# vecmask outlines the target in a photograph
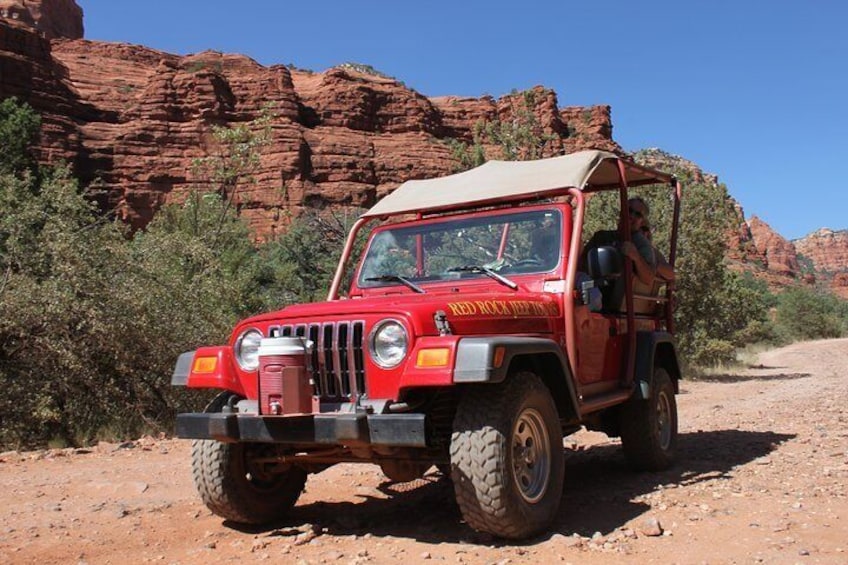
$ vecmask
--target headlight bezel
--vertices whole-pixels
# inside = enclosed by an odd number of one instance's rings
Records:
[[[375,364],[381,368],[386,369],[394,369],[403,363],[408,357],[410,350],[410,337],[409,332],[403,322],[395,318],[387,318],[381,320],[373,326],[368,339],[370,357]],[[403,343],[402,348],[402,354],[393,356],[383,354],[388,343],[378,344],[378,339],[385,330],[390,327],[399,328]]]
[[[259,370],[259,360],[258,351],[261,340],[265,337],[261,330],[254,327],[250,327],[241,332],[236,340],[233,348],[234,356],[239,367],[246,372],[253,372]],[[250,334],[256,334],[256,338],[255,345],[249,343],[249,348],[245,350],[245,339]],[[245,359],[245,355],[250,355],[250,360],[255,359],[255,362]]]

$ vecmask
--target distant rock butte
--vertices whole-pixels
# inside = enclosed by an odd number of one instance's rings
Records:
[[[794,276],[800,271],[795,247],[787,240],[774,231],[768,224],[756,216],[752,216],[748,221],[752,241],[758,255],[768,271],[779,276]]]
[[[828,228],[823,228],[803,238],[793,241],[798,252],[811,261],[817,270],[836,272],[844,270],[848,262],[848,230],[832,230]]]
[[[844,298],[848,298],[848,230],[834,230],[823,228],[793,242],[798,253],[807,260],[819,275],[828,281],[833,291]]]
[[[836,231],[825,228],[798,240],[788,241],[776,232],[766,223],[756,216],[752,216],[748,221],[740,224],[739,232],[729,238],[729,259],[735,268],[750,272],[767,283],[774,289],[793,284],[813,285],[817,283],[829,287],[831,291],[848,300],[848,230]]]
[[[72,0],[0,0],[0,98],[16,96],[30,104],[42,115],[42,136],[38,152],[42,162],[68,161],[104,209],[113,210],[135,228],[143,227],[163,204],[201,183],[193,172],[193,160],[215,153],[212,126],[244,124],[256,118],[267,105],[273,113],[270,144],[263,149],[256,182],[238,189],[236,206],[258,237],[270,237],[284,229],[304,208],[327,206],[368,206],[406,180],[445,175],[457,167],[449,141],[473,142],[474,125],[483,120],[509,120],[524,107],[525,92],[499,97],[426,97],[395,80],[357,65],[343,65],[319,73],[277,65],[265,67],[245,56],[210,52],[179,56],[136,45],[83,40],[82,9]],[[819,270],[828,271],[827,280],[848,297],[848,233],[824,230],[790,243],[755,216],[746,222],[738,204],[738,228],[728,235],[729,259],[777,286],[815,279],[804,275],[796,253],[801,253]],[[613,138],[610,106],[560,106],[555,92],[540,86],[531,89],[532,111],[548,139],[545,155],[595,148],[624,154]],[[685,159],[650,150],[643,152],[647,163],[659,166],[671,159],[699,181],[718,182]],[[488,147],[489,157],[497,157],[494,148]]]

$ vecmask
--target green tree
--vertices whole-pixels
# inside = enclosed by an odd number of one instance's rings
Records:
[[[732,361],[738,348],[759,339],[768,339],[774,334],[767,318],[772,299],[764,285],[730,270],[725,261],[727,233],[736,227],[732,223],[736,217],[726,186],[695,178],[690,171],[677,165],[673,157],[665,156],[663,170],[676,174],[684,186],[676,266],[676,296],[675,323],[680,355],[688,366],[707,366]],[[668,197],[668,187],[643,187],[631,192],[643,196],[650,204],[654,245],[667,253],[671,230],[672,202]],[[663,156],[654,151],[650,153],[654,159]],[[636,153],[637,161],[646,157],[641,153]]]
[[[485,163],[488,158],[487,148],[491,148],[496,158],[504,160],[529,160],[542,158],[556,136],[545,131],[535,113],[537,102],[537,93],[534,89],[521,92],[514,92],[510,98],[510,118],[506,120],[495,119],[478,121],[474,126],[472,133],[473,140],[471,144],[455,139],[449,141],[449,146],[457,163],[455,171],[466,170]]]
[[[255,173],[259,170],[261,163],[261,150],[271,142],[271,123],[274,117],[269,106],[265,106],[254,120],[234,126],[213,125],[212,130],[214,148],[210,155],[195,160],[193,164],[194,173],[201,185],[195,188],[194,192],[217,192],[223,203],[219,216],[219,226],[223,224],[228,213],[236,202],[239,189],[256,184]]]
[[[21,104],[14,96],[0,101],[0,147],[2,147],[3,155],[0,159],[0,174],[19,173],[32,167],[34,163],[30,150],[32,145],[39,135],[40,121],[40,116],[32,110],[29,106]]]
[[[0,399],[0,443],[31,446],[55,438],[70,444],[101,426],[114,412],[109,408],[124,404],[125,391],[113,371],[102,372],[109,359],[108,350],[116,337],[104,323],[108,292],[120,275],[122,236],[112,225],[100,223],[91,204],[82,195],[66,168],[41,172],[37,182],[30,172],[20,176],[0,175],[0,205],[5,211],[0,222],[0,237],[4,242],[0,262],[3,278],[0,288],[0,384],[5,392]]]
[[[265,292],[269,300],[277,299],[281,305],[305,301],[316,301],[325,299],[334,275],[348,232],[363,210],[355,209],[332,211],[321,211],[312,209],[295,219],[284,234],[263,246],[261,251],[263,267],[266,275],[263,279]],[[340,291],[344,292],[349,287],[353,273],[353,265],[349,261]],[[362,232],[351,256],[356,259],[364,247],[366,234]]]
[[[262,289],[262,269],[247,227],[237,218],[232,202],[235,189],[250,175],[258,145],[243,135],[231,146],[240,156],[220,153],[223,165],[208,161],[222,190],[190,193],[184,202],[164,207],[148,228],[129,239],[120,226],[99,215],[65,168],[49,169],[23,166],[19,155],[9,152],[0,155],[3,166],[0,181],[0,349],[0,444],[15,446],[36,446],[54,440],[67,444],[80,444],[102,437],[134,436],[145,430],[168,429],[174,412],[202,401],[194,395],[169,386],[170,374],[177,354],[204,344],[224,342],[237,319],[269,307]],[[24,119],[32,110],[22,106],[0,123],[0,131],[9,131],[8,123],[38,125],[36,120]],[[219,131],[223,139],[231,139],[228,132]]]
[[[842,337],[848,327],[848,303],[829,293],[820,292],[806,288],[798,286],[787,289],[777,297],[776,318],[779,330],[784,338],[791,341]]]

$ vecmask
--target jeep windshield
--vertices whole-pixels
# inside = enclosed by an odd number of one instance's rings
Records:
[[[561,258],[562,216],[557,208],[528,211],[460,217],[437,221],[407,224],[377,229],[372,237],[359,273],[358,286],[364,288],[428,283],[433,282],[478,279],[495,273],[506,280],[512,275],[546,273],[556,269]]]

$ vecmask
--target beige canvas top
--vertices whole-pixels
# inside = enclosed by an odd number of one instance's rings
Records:
[[[385,216],[408,213],[446,211],[562,193],[565,189],[572,188],[588,191],[619,187],[618,156],[609,152],[589,150],[557,157],[530,161],[490,161],[471,170],[439,178],[406,181],[365,213],[363,217]],[[624,160],[628,186],[670,181],[674,177]]]

